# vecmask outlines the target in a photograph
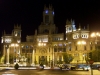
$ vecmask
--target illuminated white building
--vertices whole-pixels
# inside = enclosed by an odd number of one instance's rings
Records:
[[[90,34],[89,30],[89,26],[87,26],[87,29],[82,29],[80,25],[78,29],[76,29],[74,20],[67,20],[66,23],[65,27],[66,31],[63,33],[58,33],[58,29],[54,23],[54,11],[52,7],[53,6],[49,6],[49,8],[45,7],[44,6],[43,17],[43,21],[40,26],[39,24],[38,30],[35,30],[35,35],[30,35],[26,36],[26,42],[21,42],[21,26],[17,25],[14,25],[14,31],[13,29],[12,34],[7,34],[4,32],[1,39],[2,40],[1,42],[3,46],[3,56],[5,60],[5,64],[6,63],[10,64],[9,63],[13,63],[13,62],[14,61],[18,59],[18,62],[24,62],[28,61],[28,63],[34,64],[38,64],[42,63],[46,64],[50,65],[49,64],[53,63],[54,64],[52,65],[57,64],[58,61],[63,61],[63,57],[62,53],[65,53],[72,54],[72,55],[74,58],[72,62],[70,63],[86,63],[85,58],[89,55],[87,55],[91,50],[95,48],[94,45],[90,44],[91,42],[91,40],[89,40]],[[12,62],[11,62],[11,60],[13,60]]]

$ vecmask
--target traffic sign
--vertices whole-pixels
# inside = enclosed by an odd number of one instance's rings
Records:
[[[90,60],[89,63],[92,64],[95,62],[92,60]]]

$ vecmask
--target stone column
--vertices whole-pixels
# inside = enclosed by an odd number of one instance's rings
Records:
[[[83,53],[79,53],[80,59],[80,63],[83,63]]]
[[[54,66],[54,48],[52,48],[53,56],[53,60],[52,58],[53,64],[53,68]]]
[[[63,56],[62,54],[62,61],[64,61]]]
[[[3,54],[5,58],[5,48],[6,46],[4,44],[4,47]]]
[[[5,57],[6,45],[4,45],[3,54],[4,59],[5,61]],[[4,62],[3,61],[3,63],[4,63]]]
[[[32,58],[32,63],[34,66],[34,51],[33,49]]]
[[[7,48],[7,60],[6,64],[9,64],[9,48]]]
[[[59,61],[59,55],[57,55],[57,61]]]

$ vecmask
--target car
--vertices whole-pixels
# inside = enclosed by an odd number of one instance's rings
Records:
[[[91,70],[90,65],[84,65],[83,68],[83,70],[90,70],[90,68]]]
[[[98,66],[98,70],[100,70],[100,66]]]
[[[76,70],[88,70],[86,71],[90,70],[90,65],[83,64],[79,64],[76,66]]]
[[[70,69],[72,70],[76,70],[76,66],[74,65],[72,65]]]
[[[65,65],[62,65],[61,69],[64,70],[70,70],[70,67],[68,65],[64,64]]]

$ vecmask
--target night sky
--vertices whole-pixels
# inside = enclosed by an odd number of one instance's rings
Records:
[[[35,28],[36,30],[41,23],[43,19],[42,20],[42,15],[44,7],[44,5],[48,6],[49,4],[53,4],[52,5],[54,9],[55,15],[54,22],[58,28],[60,33],[64,32],[65,28],[66,20],[69,19],[69,20],[71,19],[75,20],[76,27],[78,27],[80,23],[83,26],[81,27],[87,26],[88,23],[90,26],[90,30],[93,31],[100,31],[100,3],[95,0],[78,0],[80,1],[76,0],[0,0],[0,37],[2,33],[5,29],[6,33],[10,34],[12,31],[15,23],[16,24],[21,24],[22,30],[22,41],[25,41],[26,37],[26,35],[34,35]]]

